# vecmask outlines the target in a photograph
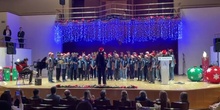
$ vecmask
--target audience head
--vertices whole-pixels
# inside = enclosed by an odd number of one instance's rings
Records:
[[[181,92],[180,95],[180,101],[183,102],[188,102],[188,96],[187,92]]]
[[[24,61],[26,64],[28,62],[28,58],[24,58],[23,62]]]
[[[91,98],[91,94],[89,90],[86,90],[84,93],[84,99],[90,100]]]
[[[10,92],[10,90],[5,90],[4,93],[12,94]]]
[[[145,98],[147,97],[147,95],[145,91],[140,91],[140,94],[139,92],[140,97]]]
[[[66,89],[64,92],[64,95],[67,96],[65,97],[70,96],[71,92],[70,94],[70,90]]]
[[[100,93],[100,97],[103,98],[107,97],[106,96],[106,90],[102,90]]]
[[[38,96],[39,92],[39,90],[38,89],[34,89],[33,91],[33,95],[36,96]]]
[[[169,103],[168,95],[166,91],[160,91],[159,97],[161,105],[161,108],[168,107],[168,103],[169,105],[168,101]]]
[[[7,103],[11,105],[12,101],[11,100],[11,94],[7,93],[3,93],[1,96],[0,100],[6,101]]]
[[[93,110],[93,108],[91,104],[89,104],[91,103],[87,101],[83,101],[81,102],[77,105],[76,110]]]
[[[0,100],[0,108],[3,110],[13,110],[11,108],[11,104],[4,100]]]
[[[160,100],[163,101],[167,101],[168,99],[168,95],[166,91],[160,91],[159,96]]]
[[[8,26],[7,24],[6,29],[9,29],[9,25]]]
[[[128,98],[128,94],[126,90],[123,90],[121,93],[121,99],[123,100],[127,100]]]
[[[56,92],[56,87],[55,86],[51,88],[51,94],[55,94]]]

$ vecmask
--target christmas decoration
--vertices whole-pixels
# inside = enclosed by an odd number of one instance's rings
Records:
[[[192,81],[201,81],[201,80],[203,76],[203,72],[202,68],[198,67],[192,67],[188,69],[187,72],[188,79],[190,79]]]
[[[56,87],[59,88],[138,88],[138,87],[133,85],[127,86],[105,86],[91,85],[80,85],[82,86],[76,85],[63,85],[57,84]]]
[[[218,66],[215,66],[208,68],[205,73],[204,76],[204,77],[207,82],[214,83],[220,83],[220,68]]]
[[[4,68],[3,71],[3,76],[4,78],[3,77],[4,81],[10,81],[10,68]]]
[[[202,60],[202,64],[203,72],[204,72],[208,69],[209,65],[209,57],[208,57],[206,52],[204,50]]]
[[[3,81],[3,69],[0,65],[0,81]]]
[[[56,22],[54,28],[54,39],[56,43],[77,42],[84,41],[91,42],[98,41],[103,43],[104,44],[110,41],[116,40],[122,43],[130,43],[139,42],[154,41],[157,39],[174,39],[172,40],[181,39],[182,37],[182,23],[180,19],[178,18],[165,17],[161,17],[157,16],[159,17],[148,17],[144,18],[128,19],[124,19],[114,18],[102,20],[102,19],[91,20],[89,21],[85,20],[77,21],[78,20],[70,21],[66,21]]]

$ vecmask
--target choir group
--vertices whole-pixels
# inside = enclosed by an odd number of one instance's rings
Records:
[[[174,68],[176,63],[172,48],[168,50],[156,51],[141,53],[137,54],[136,52],[130,53],[132,52],[127,51],[125,55],[123,52],[120,52],[120,56],[116,51],[112,53],[104,53],[105,61],[105,68],[106,66],[105,75],[107,80],[126,80],[128,79],[133,80],[137,78],[138,81],[149,81],[149,83],[155,83],[155,80],[161,81],[160,60],[159,62],[158,57],[168,56],[172,57],[172,59],[169,64],[169,68],[170,72],[169,76],[170,80],[174,80]],[[49,82],[54,82],[52,78],[54,69],[56,72],[56,81],[61,83],[60,76],[62,76],[62,81],[64,82],[68,80],[66,79],[75,80],[87,80],[94,79],[97,77],[96,58],[97,53],[95,52],[92,53],[87,55],[83,52],[80,56],[79,54],[74,52],[70,54],[71,53],[62,53],[58,52],[55,58],[54,53],[50,52],[49,52],[47,60],[48,68],[48,78]]]

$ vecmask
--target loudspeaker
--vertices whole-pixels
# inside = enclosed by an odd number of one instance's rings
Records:
[[[65,0],[59,0],[60,5],[65,5]]]
[[[215,52],[220,52],[220,38],[214,38],[214,49],[213,47],[214,51]]]
[[[16,54],[16,43],[11,42],[7,42],[6,44],[7,50],[7,54]]]
[[[35,85],[42,85],[42,79],[38,78],[36,79],[35,80]]]

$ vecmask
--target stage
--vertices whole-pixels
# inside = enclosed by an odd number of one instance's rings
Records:
[[[140,90],[146,90],[147,92],[147,96],[152,100],[154,100],[158,98],[160,89],[161,90],[166,90],[168,93],[169,99],[172,101],[178,101],[180,92],[184,91],[188,92],[190,104],[190,108],[196,109],[207,108],[208,108],[209,105],[214,103],[214,102],[218,101],[220,94],[220,85],[218,84],[211,84],[204,82],[192,82],[188,80],[186,76],[176,76],[174,81],[170,81],[170,85],[161,85],[157,80],[155,84],[151,84],[147,82],[134,80],[134,81],[129,80],[113,81],[107,81],[108,86],[127,86],[134,85],[139,87],[137,89],[133,88],[106,88],[107,92],[107,97],[111,99],[112,100],[117,100],[120,98],[120,94],[121,90],[127,90],[129,95],[130,100],[134,100],[135,97],[138,96]],[[38,88],[40,91],[40,96],[43,97],[50,93],[50,87],[55,86],[58,84],[65,85],[93,85],[97,84],[97,80],[96,79],[88,81],[71,81],[56,83],[49,83],[45,77],[45,75],[43,79],[42,77],[42,84],[41,86],[29,85],[16,85],[16,81],[4,82],[0,82],[1,89],[1,93],[2,92],[7,89],[10,89],[13,94],[15,90],[20,88],[21,89],[25,92],[25,96],[27,97],[31,97],[33,89]],[[76,96],[79,98],[83,96],[83,92],[87,89],[89,89],[90,88],[67,88],[70,89],[72,94],[72,95]],[[102,88],[91,88],[90,90],[92,94],[98,97],[99,93]],[[59,88],[57,92],[59,95],[63,96],[63,92],[66,88]],[[182,82],[184,84],[178,84],[178,82]],[[21,79],[18,83],[22,83]],[[27,80],[25,83],[28,84]]]

